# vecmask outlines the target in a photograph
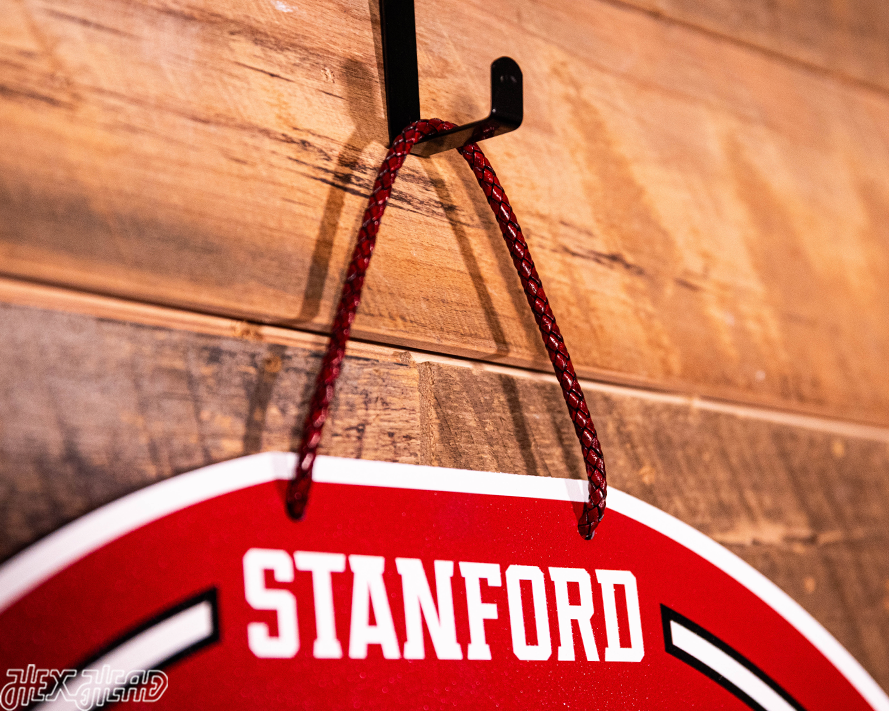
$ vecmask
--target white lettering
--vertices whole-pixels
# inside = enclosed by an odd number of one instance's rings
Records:
[[[272,570],[275,581],[284,583],[293,582],[295,574],[291,558],[284,550],[276,550],[252,548],[243,556],[243,567],[246,600],[253,609],[275,611],[277,615],[278,636],[272,636],[267,623],[255,622],[249,623],[247,629],[249,647],[256,656],[262,658],[293,658],[299,649],[297,621],[296,601],[291,591],[280,589],[268,589],[265,585],[265,570]]]
[[[275,612],[275,619],[247,623],[248,648],[259,658],[293,658],[300,650],[296,595],[287,584],[295,581],[295,570],[311,572],[316,634],[312,653],[316,659],[342,659],[345,642],[338,639],[332,574],[345,572],[347,559],[352,574],[352,595],[348,658],[367,659],[369,645],[379,645],[384,659],[425,660],[427,629],[435,657],[441,660],[463,660],[464,650],[457,635],[453,590],[454,560],[432,560],[435,582],[434,594],[422,559],[416,558],[394,558],[401,581],[406,636],[401,640],[397,634],[384,577],[386,558],[377,556],[305,551],[289,554],[283,550],[251,548],[242,557],[245,599],[253,610]],[[549,617],[546,583],[542,566],[511,565],[504,570],[513,655],[522,661],[544,661],[552,658],[553,640]],[[601,590],[606,643],[603,658],[605,662],[640,662],[645,654],[637,580],[631,571],[595,570]],[[558,661],[575,661],[578,657],[575,635],[579,632],[587,662],[601,660],[592,624],[595,611],[590,571],[580,568],[548,567],[548,576],[552,580],[559,635]],[[465,653],[468,660],[491,660],[494,654],[486,639],[485,621],[499,619],[498,602],[483,602],[482,583],[492,588],[503,586],[500,563],[458,562],[464,580],[469,638]],[[617,585],[623,586],[626,616],[618,610]],[[272,580],[286,587],[268,587]],[[494,591],[486,589],[485,596],[494,597]]]
[[[354,573],[349,648],[349,657],[353,659],[367,659],[367,649],[369,644],[380,644],[385,659],[400,659],[400,652],[386,590],[382,576],[386,559],[377,556],[349,555],[350,570]],[[371,626],[369,618],[371,604],[377,624]]]
[[[406,631],[404,659],[425,659],[425,647],[421,616],[425,619],[436,655],[439,659],[454,660],[462,659],[462,650],[456,639],[456,628],[451,583],[454,570],[454,561],[434,561],[438,606],[436,610],[422,562],[418,559],[395,558],[396,567],[402,578]]]
[[[626,662],[640,662],[644,656],[644,651],[639,601],[636,580],[630,571],[596,570],[596,576],[602,590],[607,642],[605,653],[605,661]],[[621,647],[614,586],[619,584],[624,586],[629,626],[630,647]]]
[[[572,620],[577,621],[587,660],[592,661],[599,661],[591,621],[594,609],[591,578],[587,570],[576,568],[557,568],[549,567],[549,574],[554,584],[560,639],[558,654],[558,661],[575,661],[575,655]],[[579,589],[580,604],[576,605],[569,604],[568,582],[577,584]]]
[[[342,647],[336,634],[332,586],[332,572],[341,573],[345,571],[346,559],[344,554],[297,551],[294,555],[296,568],[301,571],[310,571],[312,575],[316,630],[316,639],[313,646],[313,657],[321,659],[340,659],[343,655]]]
[[[484,578],[489,586],[501,587],[501,573],[499,564],[464,562],[459,562],[460,574],[464,577],[466,594],[470,636],[470,642],[467,649],[467,660],[492,660],[490,648],[486,641],[484,621],[498,619],[497,605],[493,603],[483,603],[481,599],[480,580]]]
[[[543,572],[537,566],[510,565],[505,572],[513,648],[514,655],[521,660],[548,660],[552,651]],[[527,641],[524,620],[522,596],[520,583],[524,580],[530,581],[532,586],[532,597],[537,636],[537,645],[529,645]]]

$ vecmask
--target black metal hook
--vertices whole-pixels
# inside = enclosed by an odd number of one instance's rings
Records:
[[[380,0],[380,5],[387,114],[390,142],[409,124],[421,118],[420,107],[414,0]],[[501,57],[491,64],[491,113],[487,118],[458,127],[429,139],[423,139],[414,146],[412,153],[425,157],[512,131],[519,127],[523,118],[523,100],[522,73],[517,63],[509,57]]]

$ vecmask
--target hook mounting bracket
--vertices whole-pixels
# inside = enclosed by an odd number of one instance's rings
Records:
[[[414,0],[380,0],[380,11],[387,114],[390,142],[408,125],[421,118],[420,109],[419,86]],[[523,96],[522,73],[517,63],[509,57],[501,57],[491,64],[491,112],[487,118],[457,127],[432,138],[420,140],[413,148],[411,153],[425,157],[513,131],[519,127],[523,119]]]

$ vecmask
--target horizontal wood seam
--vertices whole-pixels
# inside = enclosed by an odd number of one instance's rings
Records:
[[[74,290],[0,277],[0,302],[51,310],[77,313],[120,321],[274,344],[307,348],[322,348],[327,342],[326,335],[290,328],[272,326],[133,301]],[[589,390],[709,411],[851,437],[889,443],[889,428],[785,409],[767,407],[601,379],[581,378],[582,388]],[[553,374],[530,368],[506,365],[375,342],[353,339],[348,348],[349,356],[403,361],[406,353],[416,363],[436,363],[546,382],[557,383]]]

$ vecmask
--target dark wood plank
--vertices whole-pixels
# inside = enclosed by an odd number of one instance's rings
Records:
[[[222,338],[79,316],[5,306],[0,308],[2,327],[0,390],[3,414],[0,425],[0,556],[4,557],[69,520],[151,482],[211,463],[266,449],[290,450],[295,426],[301,423],[320,360],[321,349],[293,348],[246,339]],[[418,370],[393,359],[357,357],[347,363],[322,445],[327,453],[414,463],[420,458]]]
[[[276,344],[280,332],[244,332],[242,339],[210,335],[214,319],[205,319],[205,334],[12,305],[0,306],[0,402],[0,559],[76,517],[133,490],[184,471],[258,450],[290,448],[294,426],[301,421],[322,344],[319,338],[293,332]],[[587,396],[600,432],[612,485],[663,509],[719,540],[786,590],[832,632],[885,687],[889,679],[889,431],[824,420],[790,418],[703,401],[587,383]],[[484,363],[461,363],[426,354],[355,344],[347,361],[322,449],[325,454],[547,476],[582,477],[579,449],[555,381],[511,368],[495,373]],[[222,333],[230,323],[215,318]]]
[[[489,61],[502,54],[513,55],[525,70],[527,120],[520,130],[487,145],[524,226],[578,369],[585,376],[889,424],[889,381],[884,376],[889,340],[889,190],[889,97],[714,36],[615,4],[495,1],[418,8],[423,110],[458,122],[485,114]],[[363,203],[386,140],[379,76],[375,0],[316,2],[205,0],[9,0],[0,16],[0,274],[317,332],[328,329]],[[455,155],[409,162],[384,227],[354,333],[367,340],[547,370],[548,365],[496,227],[465,165]]]
[[[884,687],[889,685],[889,517],[889,431],[873,439],[791,425],[653,398],[603,392],[588,386],[586,394],[606,456],[611,485],[659,507],[716,539],[769,577],[805,607],[857,657]],[[426,363],[420,365],[425,422],[424,461],[429,464],[475,469],[480,468],[542,476],[584,476],[580,453],[557,383]]]

